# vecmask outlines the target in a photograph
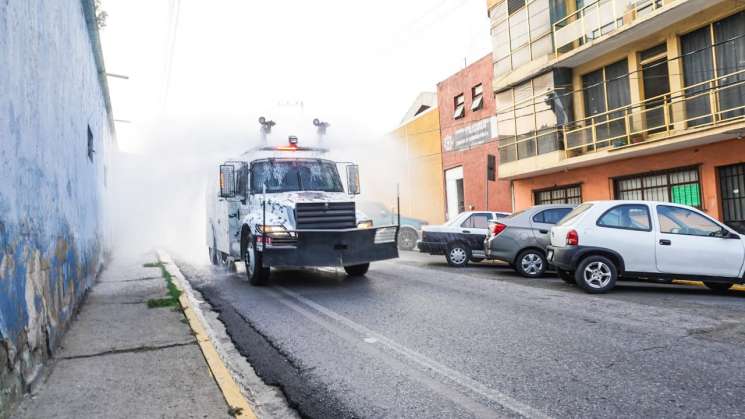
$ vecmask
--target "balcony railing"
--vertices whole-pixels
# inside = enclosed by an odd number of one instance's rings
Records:
[[[561,130],[557,128],[550,128],[531,133],[523,136],[513,137],[507,139],[503,138],[499,139],[500,164],[532,157],[539,155],[561,150],[563,144],[560,137]]]
[[[745,121],[745,69],[689,86],[682,90],[647,99],[641,102],[578,120],[564,126],[565,149],[568,157],[609,149],[614,149],[663,139],[719,126],[739,120]]]
[[[663,6],[663,0],[599,0],[580,9],[557,22],[553,25],[554,43],[556,54],[565,53],[588,42],[602,37],[622,27],[631,23],[639,17],[646,15]]]

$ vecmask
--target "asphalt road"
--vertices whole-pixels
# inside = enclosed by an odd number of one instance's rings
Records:
[[[622,283],[610,295],[590,296],[552,276],[538,280],[522,279],[505,267],[483,264],[462,269],[449,268],[441,257],[405,252],[399,260],[374,264],[366,278],[352,279],[332,270],[274,271],[270,287],[249,287],[242,272],[231,274],[209,266],[180,262],[183,273],[220,314],[234,343],[267,383],[281,387],[292,406],[303,416],[318,418],[351,417],[369,418],[478,417],[642,417],[646,418],[717,417],[745,417],[745,292],[717,296],[700,287]]]

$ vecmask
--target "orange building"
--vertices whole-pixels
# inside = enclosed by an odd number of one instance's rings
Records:
[[[500,157],[499,177],[512,182],[516,211],[539,203],[578,202],[601,199],[636,199],[670,201],[699,207],[741,232],[745,232],[745,18],[745,4],[723,0],[597,1],[557,0],[487,0],[492,27],[494,80],[492,86],[495,95]]]

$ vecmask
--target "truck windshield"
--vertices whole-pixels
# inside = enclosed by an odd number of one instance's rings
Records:
[[[343,186],[335,164],[331,162],[320,160],[271,160],[257,162],[252,164],[251,189],[253,193],[263,193],[263,185],[266,185],[266,192],[271,193],[281,192],[304,191],[343,192]]]

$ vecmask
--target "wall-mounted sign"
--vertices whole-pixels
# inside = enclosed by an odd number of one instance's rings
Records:
[[[445,151],[457,151],[471,148],[471,147],[483,144],[496,136],[496,117],[490,118],[479,121],[457,130],[451,135],[446,136],[443,141],[443,147]]]

